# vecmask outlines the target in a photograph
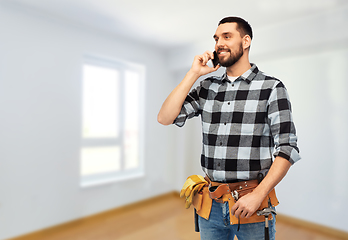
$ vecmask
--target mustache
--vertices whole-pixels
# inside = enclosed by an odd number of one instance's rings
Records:
[[[218,48],[217,53],[218,53],[222,52],[220,51],[231,52],[230,49],[226,48]]]

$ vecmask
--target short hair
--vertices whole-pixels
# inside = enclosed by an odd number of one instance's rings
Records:
[[[218,26],[225,23],[233,23],[233,22],[237,23],[237,31],[240,33],[241,37],[244,37],[245,35],[249,35],[252,40],[253,36],[252,29],[249,23],[243,19],[239,17],[226,17],[219,21],[219,23]]]

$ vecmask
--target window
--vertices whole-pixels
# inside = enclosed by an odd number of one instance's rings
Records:
[[[142,111],[144,104],[144,67],[132,64],[116,61],[110,61],[89,57],[85,59],[83,66],[83,80],[82,87],[83,91],[82,110],[82,126],[80,159],[81,163],[81,185],[84,186],[94,185],[143,175],[142,142],[142,130],[143,116]]]

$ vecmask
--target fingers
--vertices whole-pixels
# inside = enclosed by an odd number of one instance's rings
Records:
[[[241,218],[245,218],[250,217],[249,214],[249,213],[245,208],[244,210],[241,208],[239,208],[234,212],[233,216],[234,214],[236,218],[240,217]]]
[[[236,211],[233,215],[235,215],[236,218],[240,217],[241,218],[248,218],[252,216],[254,212],[253,211],[243,210],[240,209]]]
[[[236,215],[237,219],[239,215],[240,217],[241,218],[249,218],[251,216],[250,212],[246,211],[241,211],[241,212],[237,217]]]
[[[236,216],[237,218],[239,217],[244,218],[248,218],[252,216],[260,206],[264,198],[262,195],[256,194],[253,192],[247,194],[240,198],[239,199],[231,208],[231,214]]]
[[[242,209],[239,205],[239,204],[238,200],[233,206],[231,209],[231,214],[235,216],[237,218],[238,218],[243,210]]]
[[[198,58],[201,63],[203,66],[207,65],[207,64],[209,60],[214,58],[214,54],[210,51],[208,51],[204,52],[202,55],[198,55]]]
[[[214,69],[214,71],[217,71],[220,67],[219,63]]]
[[[254,212],[253,210],[246,208],[248,207],[242,206],[241,206],[238,201],[232,206],[231,211],[232,216],[233,214],[236,218],[240,217],[243,218],[247,218],[251,217],[251,216]]]
[[[194,60],[191,67],[191,71],[199,76],[202,76],[207,74],[218,70],[220,66],[212,67],[207,64],[210,59],[214,58],[214,54],[210,51],[207,51],[203,53],[203,54],[195,56]]]

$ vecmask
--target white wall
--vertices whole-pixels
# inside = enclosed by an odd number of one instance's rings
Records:
[[[346,219],[346,204],[348,200],[348,177],[347,173],[348,167],[347,156],[344,151],[348,141],[347,133],[348,111],[346,106],[348,101],[346,93],[348,86],[347,80],[348,72],[346,67],[348,63],[348,47],[335,50],[318,52],[301,56],[289,56],[285,58],[278,58],[268,61],[260,61],[260,66],[270,72],[281,78],[287,87],[292,101],[294,117],[297,129],[302,160],[294,165],[288,175],[277,188],[281,203],[278,210],[282,213],[348,231]]]
[[[0,130],[0,239],[5,239],[48,227],[168,192],[174,189],[172,180],[175,174],[172,170],[175,162],[168,153],[173,145],[173,139],[169,137],[173,129],[160,126],[156,119],[158,111],[166,94],[172,87],[173,80],[168,70],[164,53],[156,47],[134,42],[92,30],[71,26],[58,20],[28,10],[0,4],[0,107],[1,111]],[[145,150],[146,174],[143,178],[84,189],[80,188],[79,170],[79,155],[81,130],[81,67],[83,55],[87,53],[143,64],[146,68],[146,89]]]
[[[303,159],[292,167],[286,178],[279,185],[277,189],[281,204],[278,208],[278,212],[342,230],[348,231],[348,227],[345,215],[348,213],[346,206],[348,199],[348,158],[344,151],[348,141],[348,110],[347,106],[348,100],[346,92],[348,88],[348,69],[348,32],[344,27],[348,22],[348,8],[344,7],[313,16],[310,16],[256,31],[256,36],[260,36],[253,46],[254,54],[251,60],[256,62],[262,70],[283,80],[289,92],[292,103],[295,122],[298,131],[300,153]]]
[[[256,63],[261,70],[275,76],[284,82],[289,92],[299,139],[299,146],[302,159],[291,168],[287,176],[277,187],[277,191],[280,202],[278,212],[283,214],[339,229],[348,232],[348,225],[346,220],[348,196],[348,157],[346,153],[346,149],[348,142],[348,106],[348,98],[346,93],[348,89],[348,32],[345,27],[348,23],[348,8],[346,7],[282,23],[278,23],[263,29],[254,29],[254,38],[251,49],[251,62]],[[177,138],[187,137],[177,142],[184,150],[181,161],[192,164],[182,170],[186,175],[202,173],[192,161],[192,151],[200,151],[200,142],[190,140],[200,138],[200,131],[194,125],[189,124],[180,130],[186,133],[177,132]],[[180,49],[172,49],[170,53],[171,59],[171,70],[184,76],[184,72],[188,70],[195,54],[199,54],[213,47],[213,42],[209,39],[193,46]],[[192,142],[190,148],[184,147],[184,142]],[[195,161],[199,162],[198,156]]]

